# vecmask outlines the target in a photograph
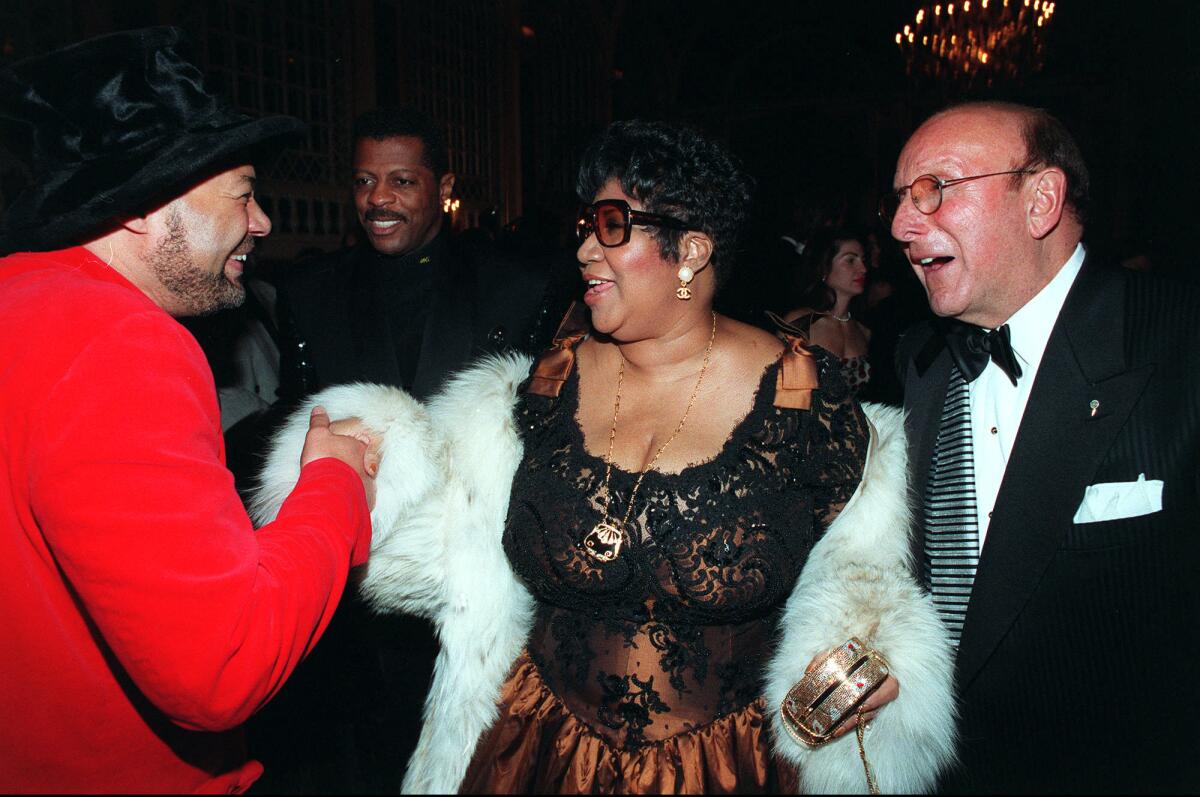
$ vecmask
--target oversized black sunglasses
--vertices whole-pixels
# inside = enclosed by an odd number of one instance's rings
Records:
[[[597,242],[604,247],[619,247],[629,242],[633,225],[654,226],[680,230],[697,230],[683,221],[672,217],[634,210],[624,200],[614,199],[604,199],[581,208],[576,225],[576,234],[581,245],[592,233],[596,234]]]

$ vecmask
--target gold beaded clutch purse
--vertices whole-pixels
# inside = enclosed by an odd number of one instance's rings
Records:
[[[835,729],[846,719],[855,715],[859,707],[883,682],[889,674],[888,664],[880,654],[866,647],[856,638],[851,638],[829,654],[788,691],[781,708],[783,725],[798,742],[807,746],[816,747],[830,740]]]

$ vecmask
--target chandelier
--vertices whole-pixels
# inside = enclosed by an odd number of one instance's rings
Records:
[[[1045,47],[1044,37],[1055,11],[1056,3],[1039,0],[961,0],[961,2],[940,3],[918,9],[914,21],[896,34],[895,41],[905,56],[909,75],[922,74],[937,79],[991,86],[996,78],[1012,79],[1039,71],[1043,67]]]

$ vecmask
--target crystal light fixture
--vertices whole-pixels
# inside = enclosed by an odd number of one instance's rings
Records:
[[[923,74],[936,79],[991,86],[996,78],[1014,79],[1040,71],[1044,62],[1046,32],[1055,12],[1056,3],[1039,0],[960,0],[923,6],[917,10],[914,21],[895,34],[895,42],[905,56],[909,75]]]

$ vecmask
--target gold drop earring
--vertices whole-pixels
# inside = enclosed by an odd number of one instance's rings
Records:
[[[685,265],[678,270],[677,275],[680,282],[680,286],[676,291],[677,298],[681,300],[691,300],[692,294],[689,285],[695,275],[693,270],[689,267]]]

